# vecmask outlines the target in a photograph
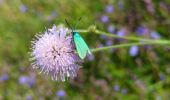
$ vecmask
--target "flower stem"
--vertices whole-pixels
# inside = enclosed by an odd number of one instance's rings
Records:
[[[91,50],[93,53],[96,52],[110,49],[119,48],[127,47],[135,45],[137,46],[142,45],[146,45],[155,44],[159,44],[164,45],[162,44],[166,44],[168,43],[158,42],[137,42],[133,43],[130,43],[117,45],[108,46],[94,49]]]
[[[83,33],[87,33],[92,32],[96,34],[103,35],[107,35],[105,36],[116,38],[120,38],[129,40],[134,41],[138,41],[138,42],[123,44],[117,45],[107,46],[99,48],[92,49],[92,52],[96,52],[110,49],[117,48],[127,47],[135,45],[137,46],[141,45],[145,45],[158,44],[162,45],[166,44],[170,44],[170,41],[168,40],[161,40],[163,39],[156,40],[143,38],[128,36],[120,36],[106,32],[105,32],[98,30],[92,30],[94,31],[86,30],[75,30],[78,32]]]
[[[128,36],[120,36],[106,32],[105,32],[98,30],[96,30],[91,32],[94,32],[96,34],[103,35],[107,35],[105,36],[116,38],[120,38],[129,40],[138,41],[152,42],[160,42],[158,43],[162,42],[166,42],[170,44],[170,41],[166,40],[161,40],[163,39],[156,40],[143,38]],[[86,30],[75,30],[78,32],[83,33],[87,33],[92,31]]]

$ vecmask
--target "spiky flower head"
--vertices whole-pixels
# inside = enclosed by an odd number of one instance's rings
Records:
[[[41,70],[40,73],[42,72],[43,73],[51,76],[52,80],[63,81],[64,81],[68,78],[72,78],[76,77],[77,73],[78,68],[79,70],[79,66],[78,64],[80,61],[79,57],[76,55],[75,50],[74,44],[72,42],[72,34],[68,35],[66,34],[70,31],[68,29],[61,26],[57,27],[54,24],[52,28],[53,29],[48,29],[45,33],[41,35],[37,35],[35,40],[33,41],[32,42],[32,51],[31,53],[33,61],[33,68],[37,68]]]

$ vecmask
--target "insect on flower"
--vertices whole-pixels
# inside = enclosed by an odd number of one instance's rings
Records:
[[[79,65],[80,63],[80,59],[74,51],[75,51],[75,48],[72,42],[72,35],[67,35],[68,31],[69,33],[68,29],[60,26],[61,27],[55,27],[57,26],[53,25],[52,29],[48,29],[45,33],[41,35],[37,35],[37,38],[33,41],[32,42],[32,52],[31,52],[33,63],[33,68],[37,68],[41,70],[40,74],[42,71],[43,73],[51,76],[52,80],[63,81],[64,81],[69,78],[73,78],[77,76],[77,71],[80,67]]]
[[[92,54],[89,48],[84,40],[79,34],[78,32],[74,31],[75,29],[70,26],[66,19],[65,20],[67,24],[71,29],[72,30],[73,40],[75,44],[77,52],[80,58],[83,59],[85,58],[87,54]],[[81,18],[80,18],[78,22],[75,26],[75,28],[78,24]]]

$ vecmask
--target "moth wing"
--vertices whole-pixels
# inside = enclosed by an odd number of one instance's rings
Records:
[[[82,37],[78,34],[76,34],[74,38],[75,43],[78,54],[81,59],[84,59],[87,53],[91,54],[90,50],[85,42]]]

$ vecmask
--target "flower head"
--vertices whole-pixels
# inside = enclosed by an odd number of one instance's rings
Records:
[[[152,31],[150,35],[151,35],[151,38],[156,39],[160,39],[162,37],[159,35],[160,34],[155,31]]]
[[[27,95],[26,98],[26,100],[33,100],[33,97],[31,95]]]
[[[126,34],[126,29],[122,28],[121,29],[117,31],[117,35],[121,37],[125,36]]]
[[[9,78],[8,74],[2,74],[4,75],[0,76],[0,82],[3,81],[7,81]]]
[[[58,90],[56,93],[57,96],[60,97],[65,97],[66,96],[66,92],[63,90]]]
[[[95,55],[88,55],[87,57],[88,61],[93,61],[95,57],[93,56]]]
[[[30,86],[28,87],[32,87],[35,83],[35,78],[32,76],[20,76],[18,80],[20,84],[25,85],[23,84]]]
[[[115,84],[113,88],[114,91],[119,91],[120,90],[120,86],[117,84]]]
[[[149,33],[149,29],[148,28],[143,26],[139,26],[138,28],[137,26],[136,32],[138,36],[145,36]]]
[[[134,56],[133,57],[138,55],[139,50],[138,46],[134,45],[133,47],[132,45],[129,51],[130,56]]]
[[[67,35],[68,31],[69,32],[67,28],[60,27],[56,27],[55,25],[51,28],[53,29],[48,29],[44,34],[40,35],[38,35],[36,40],[34,42],[33,40],[32,49],[32,56],[34,63],[33,62],[33,67],[38,68],[45,74],[50,75],[53,81],[54,80],[61,81],[65,81],[65,78],[73,78],[78,74],[76,73],[79,68],[79,65],[77,64],[80,60],[74,51],[75,49],[74,45],[72,43],[72,35]]]
[[[100,22],[107,23],[109,20],[108,16],[104,15],[102,16],[101,16],[100,20],[102,21]]]
[[[107,29],[108,32],[113,33],[115,31],[115,27],[113,25],[109,25]]]
[[[115,10],[114,9],[112,5],[107,5],[105,9],[105,10],[107,13],[111,13]]]
[[[124,7],[124,5],[122,1],[119,1],[118,4],[119,9],[122,10]]]
[[[21,4],[19,8],[20,12],[25,13],[28,9],[26,5],[22,4]]]
[[[128,89],[127,88],[123,88],[121,91],[122,94],[127,94],[128,93]]]
[[[109,39],[110,40],[108,40],[105,42],[106,46],[111,46],[113,43],[113,41]]]

